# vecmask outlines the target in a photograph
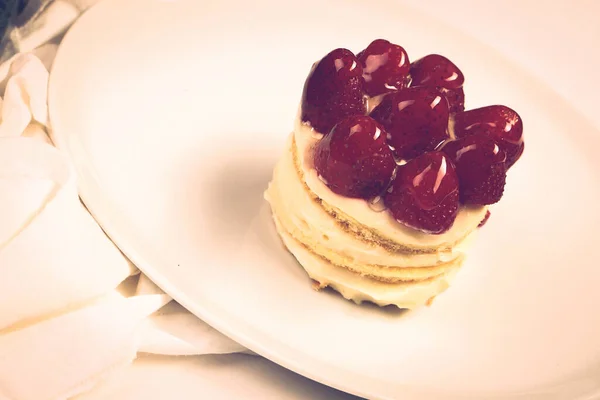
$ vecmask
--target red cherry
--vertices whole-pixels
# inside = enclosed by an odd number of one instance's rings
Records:
[[[386,142],[386,133],[383,127],[369,116],[350,116],[339,122],[315,147],[314,159],[315,167],[320,176],[331,190],[343,196],[367,199],[381,194],[389,184],[396,166],[392,153]]]
[[[440,55],[433,54],[424,57],[412,63],[410,69],[410,74],[412,79],[411,86],[423,86],[436,88],[446,95],[449,103],[449,108],[451,113],[459,112],[464,110],[464,92],[462,88],[464,83],[464,76],[458,67],[448,59]]]
[[[524,151],[523,126],[520,116],[513,110],[505,106],[499,105],[494,105],[463,112],[456,114],[454,118],[454,134],[458,138],[476,134],[484,134],[493,137],[497,142],[500,148],[506,152],[507,158],[506,162],[508,170],[518,160]]]
[[[409,59],[407,53],[402,47],[382,39],[377,39],[370,44],[366,49],[358,53],[357,57],[363,68],[363,75],[366,93],[370,96],[375,96],[404,88],[408,85],[409,78],[408,77],[410,65]]]
[[[408,226],[428,233],[439,234],[449,230],[458,214],[459,198],[458,178],[452,163],[444,153],[433,151],[424,154],[399,167],[394,181],[384,196],[384,201],[396,220]]]
[[[397,157],[403,159],[411,159],[429,150],[433,150],[437,145],[448,138],[447,127],[449,115],[447,102],[445,97],[435,89],[420,87],[408,88],[386,95],[382,101],[372,112],[370,116],[382,124],[388,133],[388,142]]]
[[[449,141],[440,146],[440,150],[447,154],[456,167],[460,183],[460,199],[463,204],[487,205],[498,202],[503,194],[506,177],[506,154],[498,145],[495,140],[485,135],[472,135],[460,139]]]
[[[319,132],[325,133],[330,131],[337,122],[350,115],[366,115],[366,102],[363,88],[364,82],[362,78],[363,71],[362,67],[353,53],[346,49],[336,49],[329,53],[315,65],[305,84],[302,97],[302,113],[301,118],[303,122],[308,122]]]

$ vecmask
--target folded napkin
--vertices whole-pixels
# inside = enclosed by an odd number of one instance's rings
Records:
[[[0,68],[0,167],[0,309],[0,400],[46,400],[65,399],[92,388],[96,383],[131,363],[138,352],[173,355],[221,354],[246,351],[243,347],[219,333],[174,302],[134,267],[107,237],[78,199],[74,171],[68,159],[52,145],[46,133],[48,70],[56,53],[56,43],[39,46],[62,32],[90,2],[58,0],[45,5],[44,12],[11,34],[17,49],[26,51],[10,57]]]

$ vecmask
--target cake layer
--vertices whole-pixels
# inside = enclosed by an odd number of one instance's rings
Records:
[[[310,251],[288,233],[282,226],[274,213],[275,225],[283,242],[288,249],[296,258],[311,278],[319,283],[318,288],[330,287],[339,292],[345,298],[360,304],[364,301],[369,301],[381,306],[394,305],[400,308],[412,309],[431,302],[433,298],[448,288],[460,265],[449,269],[444,273],[436,277],[415,282],[387,283],[367,278],[343,268],[332,265]]]

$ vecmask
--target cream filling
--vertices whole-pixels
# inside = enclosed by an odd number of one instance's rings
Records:
[[[436,235],[425,233],[406,226],[395,220],[389,211],[375,211],[367,200],[349,198],[339,195],[331,191],[319,177],[313,166],[313,148],[322,136],[308,125],[302,123],[298,115],[295,122],[294,135],[298,151],[298,156],[304,176],[305,182],[312,192],[325,202],[349,216],[362,225],[368,227],[394,242],[403,244],[409,247],[422,248],[451,248],[475,230],[484,217],[488,207],[476,206],[462,206],[451,229],[442,234]]]
[[[336,290],[345,298],[360,304],[364,301],[370,301],[380,306],[395,305],[400,308],[412,309],[427,303],[448,288],[452,280],[458,271],[458,267],[453,268],[441,275],[428,281],[400,283],[384,283],[364,278],[343,268],[333,266],[310,252],[290,235],[281,225],[274,214],[275,225],[285,245],[307,272],[310,277],[319,282],[322,287],[329,286]]]

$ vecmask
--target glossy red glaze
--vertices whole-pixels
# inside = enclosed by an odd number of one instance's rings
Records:
[[[456,167],[460,183],[460,201],[464,204],[486,205],[498,202],[503,194],[506,178],[506,153],[501,149],[493,138],[485,135],[474,135],[447,142],[440,146],[440,150],[447,154]]]
[[[336,49],[328,54],[316,64],[305,82],[302,98],[301,118],[303,122],[310,122],[311,126],[320,132],[325,133],[330,131],[337,122],[350,115],[366,115],[366,105],[362,67],[353,53],[346,49]]]
[[[369,115],[382,124],[388,133],[388,142],[397,158],[408,160],[418,156],[427,151],[432,150],[441,142],[449,138],[447,130],[449,114],[447,101],[443,95],[435,89],[421,87],[417,88],[408,88],[386,95],[383,100]]]
[[[369,116],[350,116],[339,122],[330,133],[320,140],[315,148],[314,159],[316,169],[321,178],[331,190],[343,196],[367,199],[381,194],[389,184],[396,166],[392,153],[386,143],[386,133],[383,127]]]
[[[410,161],[405,165],[398,167],[396,177],[384,197],[384,202],[396,220],[408,226],[428,233],[439,234],[449,230],[455,220],[459,205],[459,188],[458,178],[454,167],[447,156],[443,153],[435,151],[426,153]]]
[[[458,67],[447,58],[436,54],[431,54],[413,62],[410,67],[411,83],[410,87],[424,86],[438,89],[447,97],[451,113],[459,112],[464,110],[464,92],[462,88],[464,83],[464,76]]]
[[[363,75],[366,93],[370,96],[374,96],[390,92],[404,88],[408,85],[410,64],[408,56],[406,52],[402,47],[382,39],[377,39],[370,44],[366,49],[358,53],[357,57],[360,62],[363,69]]]
[[[483,134],[493,137],[497,142],[500,148],[506,152],[507,158],[506,162],[508,170],[519,159],[524,150],[523,129],[523,125],[521,117],[513,110],[505,106],[499,105],[493,105],[485,107],[462,112],[455,115],[454,128],[454,133],[457,138],[478,134]]]

